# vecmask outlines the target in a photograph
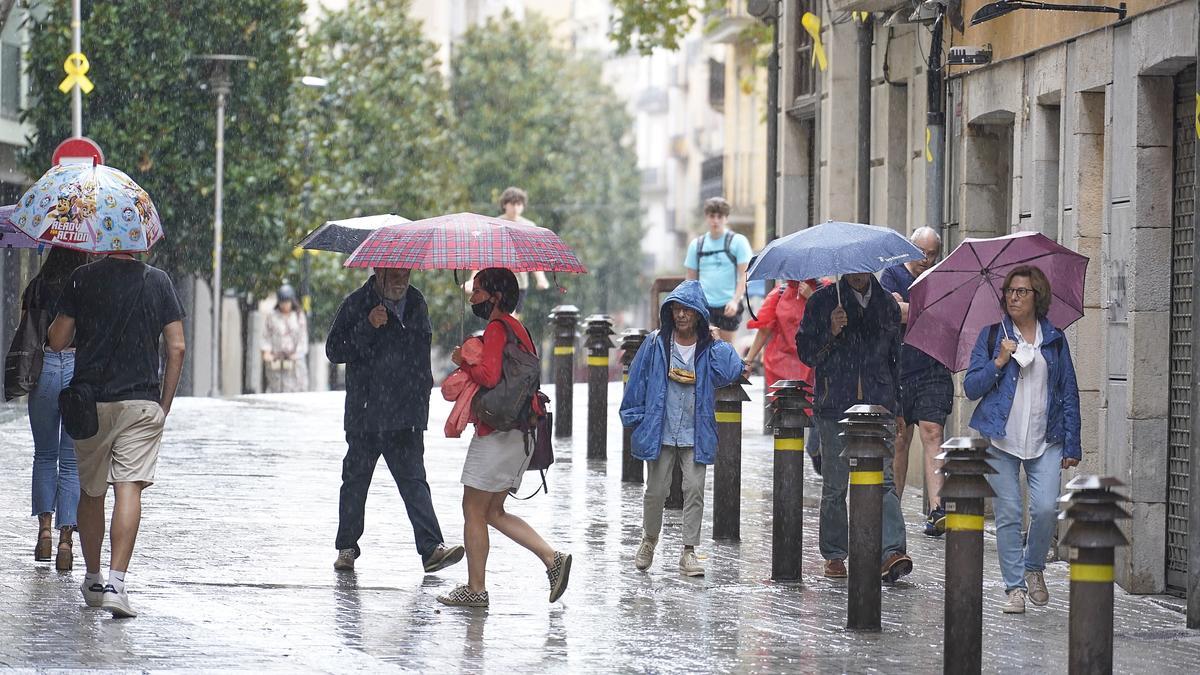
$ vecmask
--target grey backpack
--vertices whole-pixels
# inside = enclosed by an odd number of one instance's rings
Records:
[[[540,386],[540,360],[536,353],[530,353],[521,349],[519,341],[507,322],[500,321],[508,335],[503,353],[501,378],[495,387],[489,389],[481,388],[472,400],[472,411],[478,420],[499,431],[505,431],[528,428],[533,422],[532,400]]]

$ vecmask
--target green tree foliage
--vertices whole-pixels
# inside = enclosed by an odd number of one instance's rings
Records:
[[[724,0],[613,0],[613,17],[608,37],[616,44],[618,53],[625,54],[635,49],[643,55],[648,55],[658,48],[677,50],[680,41],[704,14],[718,11],[725,5]]]
[[[524,312],[532,331],[542,331],[546,314],[555,304],[576,304],[583,313],[610,312],[633,306],[640,298],[644,284],[639,281],[641,228],[636,155],[630,144],[631,121],[616,93],[602,80],[599,64],[573,55],[546,42],[549,26],[534,14],[521,23],[508,14],[467,32],[456,50],[452,65],[451,95],[458,118],[458,134],[462,147],[462,174],[469,190],[472,210],[483,213],[499,213],[498,196],[510,184],[525,189],[530,199],[525,216],[557,232],[590,270],[588,276],[560,275],[558,279],[567,293],[530,291]]]
[[[290,138],[283,119],[296,71],[296,43],[304,0],[209,0],[205,2],[162,2],[158,0],[125,0],[121,2],[84,3],[83,44],[95,90],[83,97],[84,132],[102,146],[108,164],[124,171],[149,192],[162,218],[166,239],[155,247],[152,260],[177,275],[195,272],[207,277],[211,269],[215,143],[215,102],[212,93],[202,88],[208,77],[207,66],[188,56],[213,53],[237,53],[256,58],[254,64],[233,66],[233,92],[228,101],[225,158],[225,285],[249,291],[262,291],[278,283],[278,271],[262,262],[274,258],[283,234],[286,212],[296,203],[281,159]],[[32,20],[29,59],[32,105],[23,115],[37,132],[20,159],[28,175],[38,177],[49,167],[53,148],[71,133],[70,97],[56,89],[64,76],[62,65],[70,50],[70,1],[54,0],[42,4],[47,10],[42,20]]]
[[[410,0],[351,0],[344,9],[325,15],[310,36],[303,58],[303,73],[328,79],[328,86],[320,90],[299,85],[295,93],[292,189],[300,194],[289,230],[290,241],[298,241],[304,233],[324,221],[391,212],[414,220],[462,208],[464,196],[461,161],[454,137],[453,115],[445,83],[439,71],[435,45],[422,37],[420,26],[408,18]],[[322,253],[312,258],[314,313],[311,330],[320,336],[326,329],[342,297],[361,284],[370,272],[341,268],[346,256]],[[422,289],[429,301],[436,332],[457,342],[463,298],[454,292],[451,272],[414,273],[412,283]],[[298,275],[299,263],[291,262],[291,270]]]

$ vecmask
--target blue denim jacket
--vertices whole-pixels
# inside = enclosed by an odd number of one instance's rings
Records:
[[[1011,320],[1005,316],[1004,323],[1005,329],[998,330],[995,342],[988,344],[991,327],[985,327],[981,332],[972,351],[970,363],[963,385],[966,396],[971,400],[980,400],[968,425],[987,438],[1004,438],[1020,367],[1012,358],[1003,369],[997,369],[994,360],[999,353],[999,343],[1005,333],[1012,335],[1015,330]],[[1043,338],[1041,351],[1048,368],[1048,399],[1046,441],[1063,444],[1063,458],[1081,459],[1081,440],[1080,404],[1076,376],[1066,337],[1044,317],[1040,321]]]

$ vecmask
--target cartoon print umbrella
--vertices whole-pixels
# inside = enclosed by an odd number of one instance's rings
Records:
[[[19,248],[37,248],[40,244],[16,228],[10,221],[10,217],[16,209],[16,204],[0,206],[0,248],[8,249]]]
[[[1084,315],[1083,297],[1088,258],[1062,246],[1037,232],[1022,232],[997,238],[978,239],[968,238],[942,261],[922,274],[910,287],[909,321],[904,341],[926,353],[957,373],[969,366],[971,352],[982,329],[1000,321],[1004,314],[1001,304],[1003,282],[1009,271],[1021,265],[1035,265],[1046,275],[1051,287],[1052,296],[1048,318],[1057,328],[1064,329]]]
[[[63,164],[51,168],[21,197],[11,218],[12,224],[39,243],[70,248],[91,253],[127,252],[134,253],[147,251],[164,236],[158,214],[148,194],[123,172],[105,165]]]
[[[514,272],[562,272],[583,274],[587,271],[570,248],[551,230],[533,225],[470,213],[456,213],[381,228],[371,233],[345,263],[346,267],[377,267],[422,270],[477,270],[493,267],[506,268]]]

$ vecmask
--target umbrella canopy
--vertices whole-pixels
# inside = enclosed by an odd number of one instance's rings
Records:
[[[0,249],[27,248],[35,248],[39,246],[38,242],[34,240],[19,230],[10,222],[10,218],[16,208],[16,204],[0,206]]]
[[[986,239],[967,239],[942,261],[922,274],[911,286],[908,327],[904,341],[928,354],[955,372],[968,368],[971,352],[982,329],[1001,320],[1004,316],[1002,286],[1008,272],[1021,265],[1035,265],[1045,274],[1051,286],[1052,298],[1047,318],[1059,329],[1064,329],[1083,315],[1083,296],[1088,258],[1068,249],[1039,233],[1024,232],[1001,237]]]
[[[158,214],[148,194],[130,178],[119,170],[104,165],[64,164],[55,166],[45,173],[19,200],[11,221],[17,228],[40,243],[94,253],[129,252],[145,252],[164,236]]]
[[[304,237],[297,245],[301,248],[351,254],[360,246],[370,233],[382,227],[412,222],[410,220],[394,214],[379,215],[327,221]]]
[[[515,272],[553,272],[586,273],[586,269],[567,245],[551,230],[533,225],[469,213],[458,213],[419,220],[404,224],[387,226],[372,232],[345,263],[346,267],[375,267],[429,270],[477,270],[493,267],[503,267]]]
[[[890,228],[853,223],[829,221],[774,240],[764,248],[748,271],[748,279],[775,279],[800,280],[855,273],[874,273],[897,264],[924,259],[924,253],[900,234]]]

